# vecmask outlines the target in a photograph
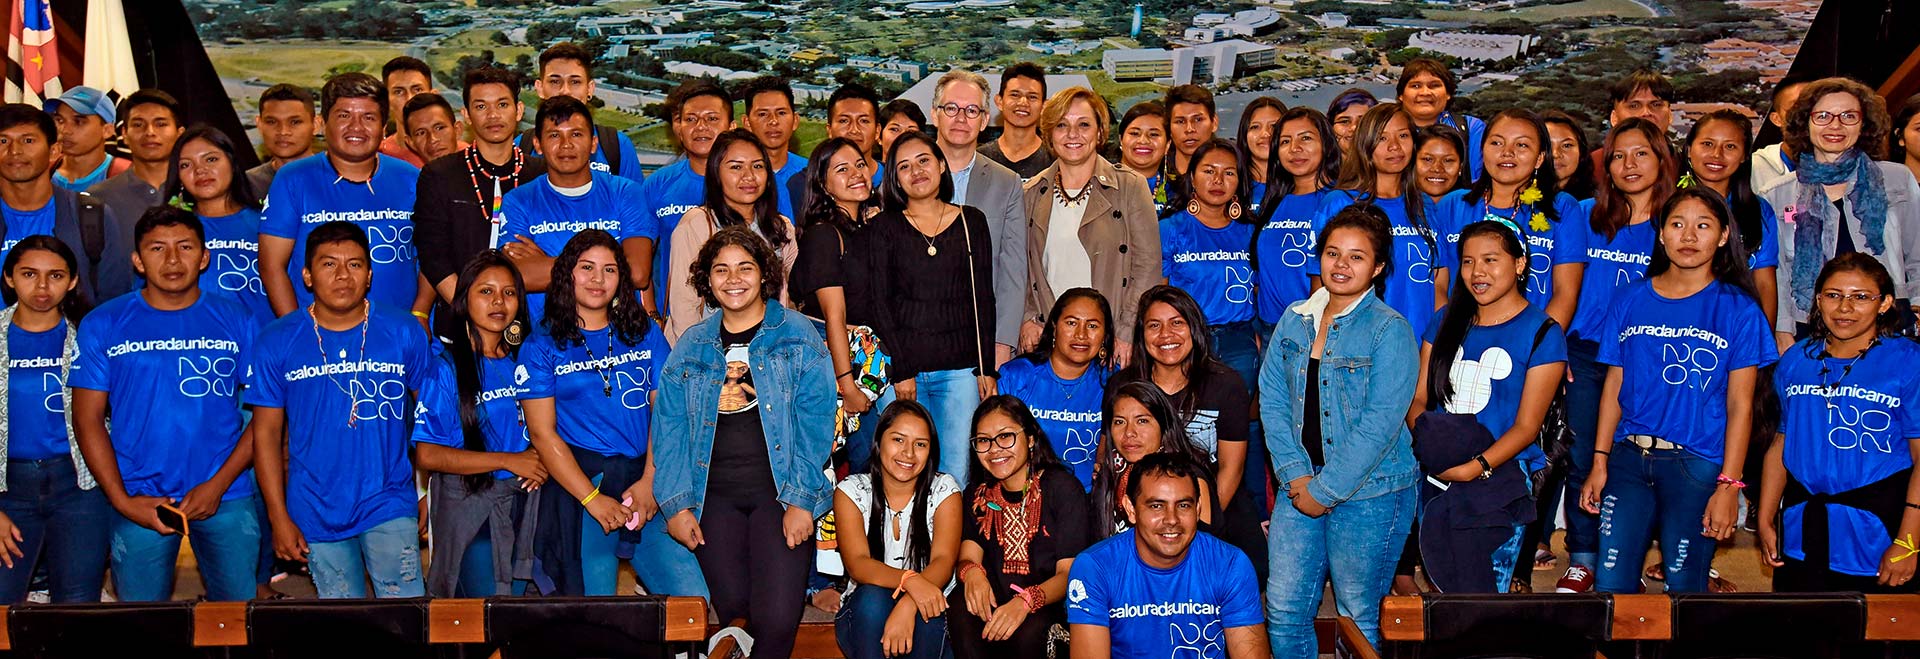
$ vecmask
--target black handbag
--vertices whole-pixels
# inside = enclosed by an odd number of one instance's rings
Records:
[[[1565,382],[1558,386],[1541,424],[1536,443],[1545,455],[1547,463],[1546,467],[1531,472],[1532,490],[1539,494],[1545,486],[1548,475],[1563,467],[1568,463],[1573,441],[1573,434],[1567,414]],[[1533,348],[1536,352],[1550,329],[1556,325],[1550,317],[1539,327],[1533,342]]]

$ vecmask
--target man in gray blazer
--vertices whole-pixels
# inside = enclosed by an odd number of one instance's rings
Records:
[[[936,129],[936,137],[954,181],[955,203],[973,207],[984,213],[995,249],[992,260],[994,271],[996,366],[1012,358],[1022,316],[1026,277],[1026,221],[1021,177],[1004,166],[977,154],[978,139],[990,113],[988,80],[976,73],[954,69],[938,80],[930,116]]]

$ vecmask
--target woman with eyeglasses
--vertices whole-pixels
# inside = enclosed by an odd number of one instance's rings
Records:
[[[1781,346],[1810,333],[1817,275],[1822,265],[1838,254],[1863,251],[1879,260],[1893,279],[1896,296],[1920,278],[1920,195],[1914,175],[1899,163],[1881,162],[1892,126],[1883,101],[1872,89],[1846,78],[1829,78],[1807,84],[1787,114],[1783,145],[1795,160],[1789,172],[1776,176],[1756,171],[1753,190],[1781,214],[1778,280],[1778,317],[1774,324]],[[1911,327],[1911,310],[1906,299],[1896,299],[1894,312],[1906,327]]]
[[[1882,265],[1863,253],[1838,255],[1823,268],[1817,286],[1813,335],[1783,353],[1773,382],[1782,402],[1781,434],[1766,453],[1758,520],[1763,559],[1773,566],[1775,592],[1915,592],[1912,538],[1920,532],[1920,479],[1913,467],[1920,453],[1920,373],[1911,367],[1920,361],[1920,344],[1894,336],[1892,279]]]

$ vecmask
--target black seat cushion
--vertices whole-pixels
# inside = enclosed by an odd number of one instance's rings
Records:
[[[564,659],[658,657],[670,656],[668,645],[664,642],[666,619],[664,597],[590,597],[520,598],[497,597],[488,599],[486,622],[489,642],[501,651],[503,659],[538,657],[545,659]]]
[[[1672,640],[1661,654],[1668,659],[1797,659],[1805,657],[1843,657],[1874,652],[1863,644],[1866,620],[1865,598],[1857,593],[1803,593],[1783,594],[1761,593],[1691,593],[1673,595]]]
[[[312,657],[430,657],[435,655],[428,642],[428,611],[426,598],[374,600],[299,600],[255,601],[249,605],[248,622],[251,645],[264,656],[288,659]]]
[[[206,652],[193,648],[194,622],[192,602],[154,602],[74,605],[25,605],[10,608],[7,623],[15,656],[45,657],[49,659],[136,656],[150,659],[195,658],[207,656]]]
[[[1592,657],[1600,644],[1608,639],[1612,613],[1612,600],[1604,595],[1524,594],[1428,594],[1423,597],[1425,639],[1412,654],[1396,651],[1397,655],[1436,659],[1528,658],[1533,659],[1568,659]]]

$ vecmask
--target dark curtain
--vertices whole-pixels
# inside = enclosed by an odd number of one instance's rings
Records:
[[[1920,45],[1920,31],[1913,28],[1920,23],[1920,3],[1913,0],[1825,0],[1805,39],[1786,80],[1806,81],[1835,76],[1851,77],[1878,89]],[[1894,97],[1886,99],[1891,111],[1909,95],[1920,90],[1920,78],[1900,86]],[[1756,145],[1776,144],[1782,138],[1772,124],[1764,124]]]

